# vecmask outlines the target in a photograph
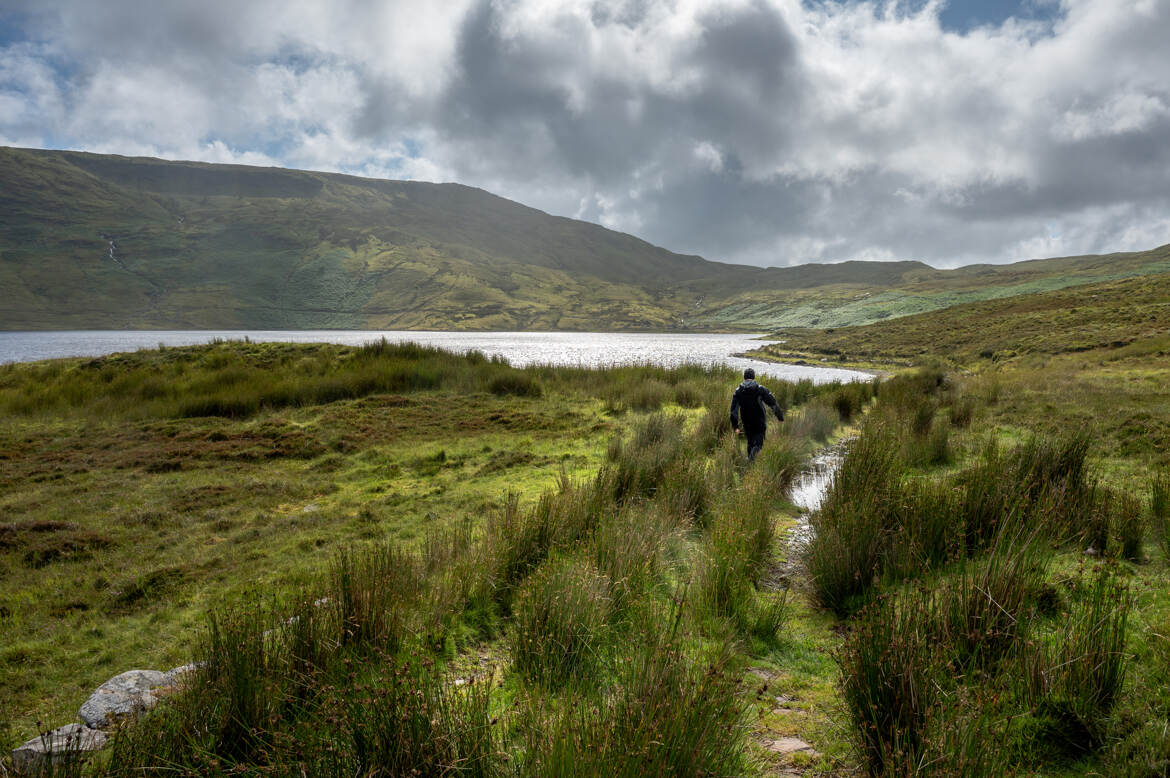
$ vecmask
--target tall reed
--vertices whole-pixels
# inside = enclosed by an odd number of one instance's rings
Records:
[[[1117,538],[1121,557],[1130,561],[1137,562],[1141,560],[1143,544],[1148,524],[1148,520],[1144,507],[1136,496],[1126,493],[1118,496],[1115,505],[1115,511],[1113,523],[1114,533]]]
[[[679,455],[684,443],[683,434],[684,416],[653,413],[637,421],[628,440],[617,442],[610,450],[610,470],[608,482],[611,490],[610,498],[615,504],[653,496],[664,482],[666,473]]]
[[[559,708],[532,702],[516,775],[571,778],[583,775],[608,775],[620,778],[662,778],[685,775],[742,775],[748,766],[742,726],[746,705],[738,693],[738,674],[730,671],[731,650],[725,649],[707,662],[690,655],[665,636],[645,637],[621,655],[612,694],[577,698]]]
[[[628,508],[611,516],[600,523],[588,546],[588,551],[596,568],[608,582],[610,606],[617,615],[624,614],[635,600],[656,584],[665,571],[666,557],[672,539],[680,538],[686,527],[679,523],[677,515],[668,508],[651,505]]]
[[[1149,485],[1151,522],[1155,539],[1162,551],[1164,561],[1170,565],[1170,469],[1165,469],[1156,470],[1151,476]]]
[[[460,688],[443,679],[427,659],[416,657],[389,663],[368,681],[357,686],[354,693],[339,701],[346,740],[342,745],[350,759],[346,774],[384,777],[413,775],[490,777],[505,774],[499,727],[495,726],[491,713],[491,679],[473,680]]]
[[[340,630],[339,641],[342,645],[359,645],[365,648],[378,648],[392,652],[399,648],[406,636],[409,624],[422,590],[420,563],[417,557],[389,544],[378,544],[368,548],[340,550],[330,569],[330,588],[328,604],[335,611]]]
[[[858,599],[872,588],[875,577],[881,573],[882,556],[891,528],[890,515],[901,483],[896,440],[886,427],[873,427],[852,441],[848,446],[820,509],[809,518],[814,537],[804,550],[804,561],[809,573],[814,595],[819,603],[841,615],[851,612],[858,604]]]
[[[551,687],[559,686],[575,675],[588,671],[597,659],[597,654],[605,640],[610,610],[610,582],[585,559],[566,558],[551,560],[540,568],[525,584],[516,597],[514,608],[515,619],[510,636],[510,650],[514,668],[527,680]]]
[[[1099,745],[1104,732],[1103,724],[1121,692],[1130,657],[1126,652],[1126,629],[1133,598],[1107,565],[1093,573],[1091,581],[1081,585],[1070,614],[1055,634],[1021,649],[1019,678],[1022,694],[1030,706],[1049,720],[1048,735],[1066,750],[1085,752]]]
[[[931,638],[932,616],[929,601],[917,596],[905,599],[885,598],[872,603],[860,613],[857,622],[836,655],[840,676],[841,695],[864,767],[871,776],[883,776],[892,766],[916,763],[923,749],[928,715],[936,700],[937,687],[932,681],[935,648]]]
[[[963,560],[947,582],[939,587],[934,604],[936,611],[936,641],[940,647],[944,647],[957,667],[964,669],[975,667],[986,669],[1010,654],[1027,631],[1026,625],[1031,619],[1036,593],[1041,589],[1047,569],[1046,558],[1041,552],[1036,536],[1014,536],[1005,534],[1000,536],[987,556],[977,561]]]

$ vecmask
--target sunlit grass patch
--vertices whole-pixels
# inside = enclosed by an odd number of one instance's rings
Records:
[[[258,413],[249,419],[124,418],[122,410],[99,404],[6,418],[0,429],[0,509],[14,529],[0,550],[5,583],[0,592],[0,642],[16,645],[37,634],[51,651],[0,667],[18,737],[38,718],[71,716],[84,693],[127,667],[181,665],[206,608],[236,601],[256,586],[288,598],[325,571],[336,549],[391,537],[417,544],[430,532],[459,524],[465,514],[483,516],[499,507],[502,493],[513,490],[531,502],[564,472],[579,478],[594,473],[614,424],[600,415],[600,400],[570,388],[555,400],[483,392],[461,397],[443,391],[384,394]],[[223,344],[128,355],[125,369],[216,370],[240,358],[289,360],[289,372],[324,370],[341,359],[344,349],[297,346],[270,349],[253,344]],[[67,542],[36,550],[37,569],[21,561],[30,548],[23,525],[47,521],[69,528]],[[555,373],[587,386],[598,380],[578,370]],[[36,379],[37,370],[7,370],[10,380]],[[121,358],[109,358],[106,369],[115,376]],[[134,412],[153,413],[160,407],[139,403]],[[525,452],[520,458],[501,459],[497,452]],[[419,474],[411,464],[420,462],[435,473]],[[65,538],[59,531],[33,539]],[[69,372],[63,363],[48,372]]]
[[[199,687],[203,694],[144,719],[140,734],[116,747],[115,773],[176,762],[190,769],[325,774],[403,770],[481,774],[575,774],[586,764],[621,774],[753,774],[764,762],[746,737],[755,724],[744,712],[764,704],[754,670],[796,711],[782,729],[812,740],[824,756],[796,758],[829,771],[851,766],[845,735],[832,727],[834,622],[810,606],[792,569],[780,570],[776,526],[790,487],[820,436],[831,439],[845,415],[857,422],[874,411],[870,390],[778,383],[772,388],[789,408],[788,422],[773,424],[762,454],[750,465],[729,429],[726,398],[739,379],[725,370],[638,368],[586,371],[541,367],[523,371],[542,391],[492,391],[492,383],[507,367],[475,357],[454,365],[450,384],[255,411],[249,418],[111,418],[96,428],[80,415],[62,423],[75,436],[58,453],[87,471],[84,487],[70,475],[10,498],[30,510],[92,495],[96,522],[112,523],[115,544],[88,560],[46,565],[60,587],[102,563],[105,591],[128,591],[127,612],[84,641],[86,651],[130,631],[144,639],[107,652],[100,665],[112,674],[155,633],[174,643],[196,634],[229,634],[240,619],[239,657],[230,657],[229,639],[200,650],[224,667],[251,667],[249,683],[221,670]],[[907,522],[907,569],[923,549],[953,548],[932,539],[937,523]],[[332,371],[349,358],[342,350],[311,355],[296,370]],[[35,444],[19,454],[19,466],[35,473],[56,465]],[[147,536],[158,557],[146,566],[117,550]],[[21,655],[43,666],[62,649],[52,638]],[[922,482],[897,493],[925,506],[936,496]],[[268,593],[255,613],[237,613],[253,587]],[[816,430],[793,423],[811,405],[823,412]],[[33,413],[19,423],[46,439],[49,422]],[[114,490],[130,474],[139,487],[124,496]],[[14,427],[8,427],[5,450],[22,450]],[[21,605],[36,628],[52,621]],[[172,469],[147,455],[161,444]],[[641,404],[641,384],[663,401]],[[133,458],[117,450],[123,440],[140,448]],[[89,614],[53,616],[93,625]],[[932,708],[924,732],[933,733],[939,717]],[[210,626],[202,617],[210,605],[220,621]],[[782,716],[769,707],[764,716],[773,728]],[[893,444],[890,455],[902,465],[902,447]],[[943,410],[931,424],[947,426]]]

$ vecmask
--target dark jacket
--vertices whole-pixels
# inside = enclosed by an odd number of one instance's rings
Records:
[[[766,406],[772,409],[778,420],[783,421],[783,414],[775,398],[769,390],[751,378],[742,382],[734,392],[730,408],[730,418],[733,429],[738,429],[742,419],[742,423],[745,433],[757,433],[766,430]]]

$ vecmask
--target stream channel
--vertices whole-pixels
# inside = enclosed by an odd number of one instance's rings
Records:
[[[796,519],[796,524],[790,528],[785,539],[786,551],[786,560],[780,567],[781,580],[791,581],[801,566],[800,556],[812,537],[810,515],[819,509],[841,464],[845,449],[850,439],[846,439],[817,452],[801,472],[789,490],[789,500],[801,510]]]

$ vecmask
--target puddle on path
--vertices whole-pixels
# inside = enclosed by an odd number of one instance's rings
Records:
[[[792,551],[799,551],[810,539],[809,515],[819,509],[835,474],[840,466],[845,446],[845,441],[816,453],[791,488],[789,496],[792,503],[803,510],[797,518],[797,525],[788,533],[787,542]]]
[[[819,509],[840,465],[845,448],[850,440],[844,440],[817,453],[803,470],[790,489],[789,496],[792,503],[802,509],[796,519],[796,523],[787,533],[784,539],[786,560],[779,568],[776,583],[786,588],[799,573],[801,566],[800,555],[811,538],[810,514]]]

